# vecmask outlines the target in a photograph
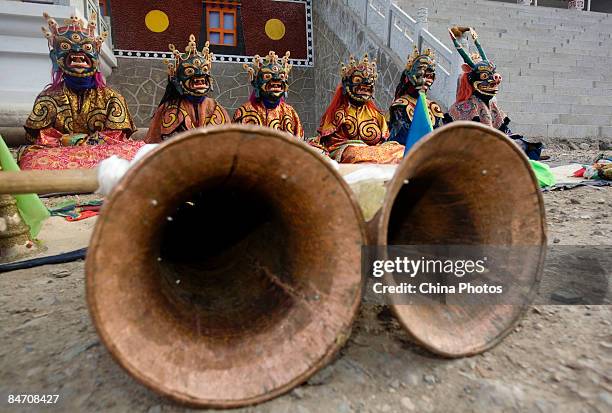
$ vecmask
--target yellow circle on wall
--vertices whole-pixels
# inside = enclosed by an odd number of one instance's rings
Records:
[[[160,10],[151,10],[146,14],[145,18],[145,22],[146,26],[150,31],[158,33],[165,31],[169,25],[169,20],[168,15],[164,12]]]
[[[279,40],[283,38],[285,34],[286,30],[284,23],[278,19],[269,19],[265,25],[265,31],[268,37],[273,40]]]

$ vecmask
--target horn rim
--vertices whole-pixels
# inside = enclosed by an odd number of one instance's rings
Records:
[[[400,192],[408,173],[413,167],[411,159],[411,155],[430,145],[434,145],[435,141],[441,139],[450,134],[456,129],[467,130],[489,134],[493,138],[506,144],[508,148],[512,150],[530,177],[533,192],[536,196],[539,216],[539,224],[538,232],[541,236],[540,240],[532,245],[543,247],[547,246],[547,233],[544,200],[536,177],[525,154],[503,133],[491,127],[476,122],[466,121],[457,121],[435,130],[427,136],[416,143],[398,167],[393,179],[389,182],[382,210],[374,226],[374,237],[378,245],[387,245],[388,239],[388,229],[393,205]],[[456,348],[451,351],[440,347],[437,343],[423,337],[420,331],[415,331],[409,320],[400,313],[399,309],[407,306],[390,304],[391,310],[402,327],[417,344],[438,355],[449,358],[455,358],[476,355],[493,348],[514,330],[516,324],[524,315],[532,303],[527,302],[522,305],[516,306],[502,304],[488,307],[519,307],[514,316],[506,320],[507,324],[505,328],[499,331],[494,338],[490,339],[479,345],[475,345],[464,349]],[[534,276],[534,282],[530,290],[530,294],[537,292],[542,278],[546,249],[540,248]],[[425,305],[414,305],[414,307],[428,307]]]

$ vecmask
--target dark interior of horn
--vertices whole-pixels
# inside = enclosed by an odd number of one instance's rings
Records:
[[[278,320],[290,313],[294,303],[294,290],[299,290],[299,285],[289,270],[292,252],[286,248],[291,243],[282,211],[263,194],[255,190],[247,190],[235,184],[230,186],[218,186],[194,192],[184,197],[170,209],[159,233],[159,276],[160,288],[168,303],[168,311],[186,328],[197,329],[199,334],[212,341],[247,340],[277,324]]]

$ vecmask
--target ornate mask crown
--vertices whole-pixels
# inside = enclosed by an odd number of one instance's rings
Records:
[[[192,33],[189,38],[189,41],[184,53],[177,50],[174,44],[169,44],[169,49],[173,54],[173,60],[163,59],[168,68],[168,73],[170,77],[175,77],[179,68],[183,62],[189,61],[203,72],[210,73],[213,61],[215,60],[214,54],[209,51],[209,41],[206,42],[201,52],[197,48],[195,36]]]
[[[356,72],[360,72],[362,76],[369,78],[371,82],[375,82],[378,78],[377,65],[375,60],[370,62],[368,54],[366,53],[361,61],[357,61],[354,56],[350,55],[348,65],[341,63],[341,77],[345,79],[351,76]]]
[[[421,53],[415,44],[412,54],[408,58],[404,72],[402,76],[402,83],[408,82],[418,91],[427,91],[432,85],[435,79],[436,62],[434,52],[428,48]]]
[[[211,76],[212,63],[214,60],[214,54],[209,51],[209,41],[206,42],[201,52],[197,48],[195,36],[191,34],[184,53],[181,53],[172,43],[168,46],[173,55],[172,62],[164,58],[164,63],[166,64],[170,81],[181,95],[189,95],[199,97],[205,96],[208,91],[212,89]]]
[[[270,51],[267,56],[263,57],[263,58],[258,55],[254,55],[251,65],[245,63],[243,66],[249,75],[250,81],[254,81],[259,75],[262,70],[268,69],[272,72],[277,73],[284,73],[287,78],[293,66],[289,62],[290,53],[288,50],[281,59],[274,51]]]
[[[350,55],[348,65],[341,64],[341,75],[342,79],[343,93],[348,96],[350,100],[353,104],[360,105],[365,103],[372,99],[374,91],[374,86],[378,76],[376,61],[370,61],[367,52],[361,61],[357,61],[354,56]]]
[[[243,66],[247,72],[254,88],[256,99],[264,98],[271,102],[275,102],[286,96],[288,89],[288,79],[292,66],[289,62],[290,53],[288,50],[282,58],[277,55],[274,51],[270,51],[267,56],[262,58],[258,55],[254,55],[251,65],[245,63]]]
[[[108,32],[103,32],[98,36],[95,35],[97,14],[92,12],[87,23],[82,22],[79,18],[73,15],[61,26],[52,18],[46,13],[42,13],[48,24],[48,29],[43,26],[42,30],[48,41],[54,71],[60,69],[65,73],[73,76],[82,77],[94,76],[98,69],[98,56],[103,43],[108,36]]]
[[[435,53],[430,48],[426,48],[421,54],[418,49],[415,44],[412,54],[408,58],[406,65],[406,69],[410,71],[418,60],[427,60],[429,64],[435,67],[436,65],[435,57]]]

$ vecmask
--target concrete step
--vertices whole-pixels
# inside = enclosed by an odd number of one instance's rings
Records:
[[[608,105],[584,105],[574,104],[569,100],[565,101],[557,100],[557,102],[564,102],[562,103],[549,102],[543,103],[535,103],[528,101],[509,101],[500,96],[498,100],[500,107],[507,113],[527,112],[538,113],[550,113],[565,114],[582,115],[605,116],[610,117],[612,112],[612,102]]]
[[[544,125],[539,123],[535,124],[526,122],[522,123],[514,121],[510,125],[512,131],[528,137],[567,138],[579,139],[592,138],[612,137],[612,128],[599,126],[587,125],[572,125],[552,124]]]

